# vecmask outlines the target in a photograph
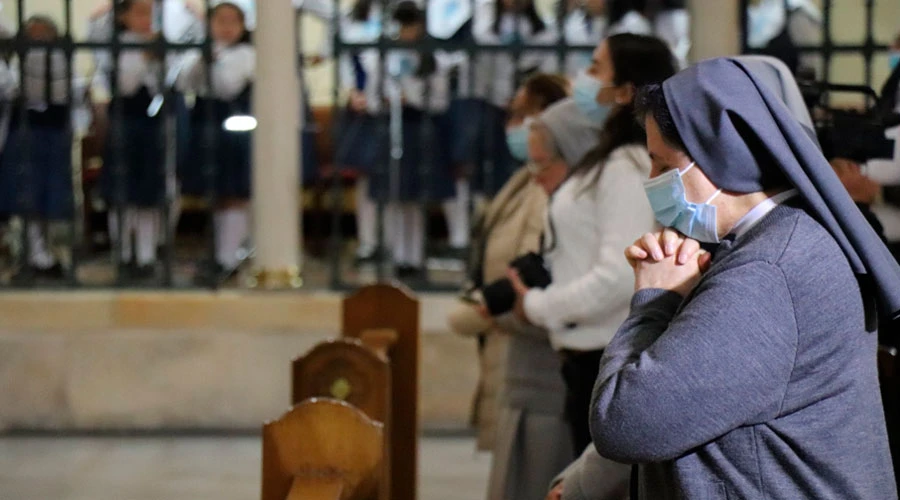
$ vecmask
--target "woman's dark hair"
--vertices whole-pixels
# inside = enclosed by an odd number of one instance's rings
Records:
[[[394,7],[393,20],[402,27],[407,27],[417,25],[424,26],[426,21],[426,15],[423,9],[418,6],[413,0],[403,0]],[[436,59],[432,53],[421,53],[420,62],[415,74],[416,78],[424,78],[429,76],[435,72],[437,68]]]
[[[393,19],[401,26],[407,26],[425,23],[425,13],[413,0],[403,0],[396,5],[393,15]]]
[[[245,44],[252,43],[252,39],[251,32],[247,29],[246,18],[246,14],[242,8],[235,3],[226,1],[227,2],[222,2],[211,8],[210,17],[214,16],[219,11],[224,8],[229,8],[235,10],[238,14],[242,25],[244,29],[243,34],[236,43],[239,44]]]
[[[646,0],[646,8],[647,12],[653,15],[670,10],[678,10],[686,8],[687,0]]]
[[[608,26],[612,26],[622,20],[629,12],[634,11],[644,14],[647,6],[646,3],[647,0],[608,0],[606,9]]]
[[[613,84],[617,86],[625,84],[633,85],[635,91],[647,85],[662,82],[676,73],[676,62],[667,44],[656,37],[624,33],[612,36],[605,39],[615,73]],[[614,150],[627,144],[646,144],[646,134],[643,128],[634,118],[635,104],[634,102],[613,108],[602,128],[598,146],[585,157],[578,168],[589,167],[605,161]]]
[[[350,12],[349,16],[353,21],[362,22],[368,20],[375,0],[357,0]]]
[[[526,18],[530,25],[532,35],[540,33],[547,29],[546,23],[542,19],[537,11],[534,0],[513,0],[527,2],[521,14]],[[502,17],[505,12],[504,0],[496,0],[494,3],[494,20],[492,29],[495,34],[499,34]],[[516,28],[518,31],[518,24]]]
[[[113,10],[114,23],[117,31],[122,32],[128,31],[128,27],[122,22],[119,16],[125,14],[133,7],[137,0],[118,0]]]
[[[686,147],[677,129],[665,98],[665,93],[661,83],[654,83],[641,87],[635,99],[635,115],[639,124],[643,126],[647,117],[653,118],[663,138],[668,145],[683,152],[687,152]]]
[[[538,73],[529,77],[523,82],[522,87],[525,91],[530,99],[534,99],[538,109],[543,110],[555,103],[569,96],[569,84],[567,79],[561,75]]]

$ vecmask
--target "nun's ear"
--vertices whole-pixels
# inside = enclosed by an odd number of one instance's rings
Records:
[[[630,82],[626,82],[616,88],[614,100],[617,105],[626,105],[633,102],[637,93],[636,87]]]

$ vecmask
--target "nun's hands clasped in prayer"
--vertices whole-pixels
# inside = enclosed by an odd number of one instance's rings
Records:
[[[667,228],[657,233],[647,233],[626,249],[625,254],[635,273],[635,291],[653,288],[673,291],[686,297],[698,283],[703,273],[708,269],[712,256],[700,248],[700,244],[695,240],[687,238],[671,228]]]

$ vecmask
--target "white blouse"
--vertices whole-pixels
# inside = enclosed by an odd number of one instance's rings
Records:
[[[211,80],[213,90],[212,95],[218,99],[229,101],[238,97],[253,80],[256,63],[256,53],[254,47],[250,44],[243,43],[228,47],[218,46],[214,49],[218,54],[212,65]],[[211,95],[207,86],[206,63],[198,50],[186,56],[183,67],[178,79],[178,88],[183,92],[195,92],[203,97]]]
[[[611,154],[599,176],[596,169],[567,179],[552,197],[548,210],[549,221],[545,228],[544,257],[554,281],[546,289],[531,289],[525,297],[525,312],[531,323],[548,329],[553,348],[583,351],[600,349],[606,346],[627,316],[634,285],[633,271],[624,257],[624,250],[642,235],[655,229],[657,225],[643,187],[643,182],[649,175],[651,163],[647,150],[643,146],[631,145],[618,148]]]

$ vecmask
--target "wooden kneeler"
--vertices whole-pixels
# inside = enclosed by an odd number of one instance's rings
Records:
[[[361,288],[343,300],[342,336],[346,338],[358,338],[370,344],[385,334],[385,330],[394,332],[395,340],[387,349],[391,376],[390,420],[386,431],[389,442],[391,500],[415,500],[417,491],[418,423],[419,363],[420,338],[419,325],[419,302],[408,291],[386,284],[377,284]]]
[[[370,500],[377,496],[382,473],[383,445],[382,424],[369,419],[363,412],[346,403],[330,399],[309,399],[297,405],[276,421],[265,424],[263,428],[262,500]]]

